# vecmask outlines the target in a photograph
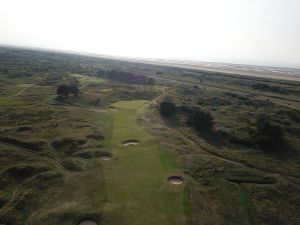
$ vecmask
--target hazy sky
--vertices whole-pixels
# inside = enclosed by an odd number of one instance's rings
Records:
[[[123,56],[192,59],[207,61],[214,61],[300,67],[300,0],[0,0],[0,44],[5,44],[71,50]]]

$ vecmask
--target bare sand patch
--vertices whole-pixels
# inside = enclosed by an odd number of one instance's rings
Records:
[[[87,219],[82,221],[77,225],[96,225],[98,224],[94,221],[89,219]]]
[[[178,175],[172,175],[174,176],[169,176],[168,179],[169,182],[174,185],[178,185],[182,184],[184,180],[183,177],[182,177]]]
[[[132,145],[136,145],[140,142],[137,140],[127,140],[123,142],[124,147],[125,146]]]
[[[102,160],[106,161],[111,160],[112,156],[112,153],[108,152],[100,152],[99,155],[101,160]]]

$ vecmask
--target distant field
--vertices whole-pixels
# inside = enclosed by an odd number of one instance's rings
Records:
[[[174,67],[206,71],[240,75],[245,76],[274,79],[296,81],[300,81],[300,69],[295,69],[275,67],[251,66],[247,65],[219,63],[209,62],[186,61],[180,60],[167,60],[153,59],[149,60],[145,59],[131,59],[121,58],[122,60],[134,62],[138,62],[153,65],[157,65]]]

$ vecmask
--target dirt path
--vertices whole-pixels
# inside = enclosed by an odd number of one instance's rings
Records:
[[[35,85],[31,85],[33,86],[27,87],[17,93],[10,96],[10,97],[14,97],[19,95],[26,91],[27,90],[33,87]]]
[[[162,93],[152,100],[152,101],[155,105],[159,103],[161,99],[163,99],[166,95],[166,88],[164,88],[162,92]]]
[[[39,84],[37,83],[41,81],[39,80],[37,81],[30,86],[25,88],[17,93],[9,96],[10,97],[14,97],[19,95],[28,90],[32,88],[36,85]]]

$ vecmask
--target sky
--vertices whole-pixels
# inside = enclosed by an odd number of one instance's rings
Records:
[[[0,44],[19,46],[66,50],[121,56],[152,58],[166,58],[251,64],[277,66],[296,67],[300,68],[300,0],[25,0],[0,0]]]

